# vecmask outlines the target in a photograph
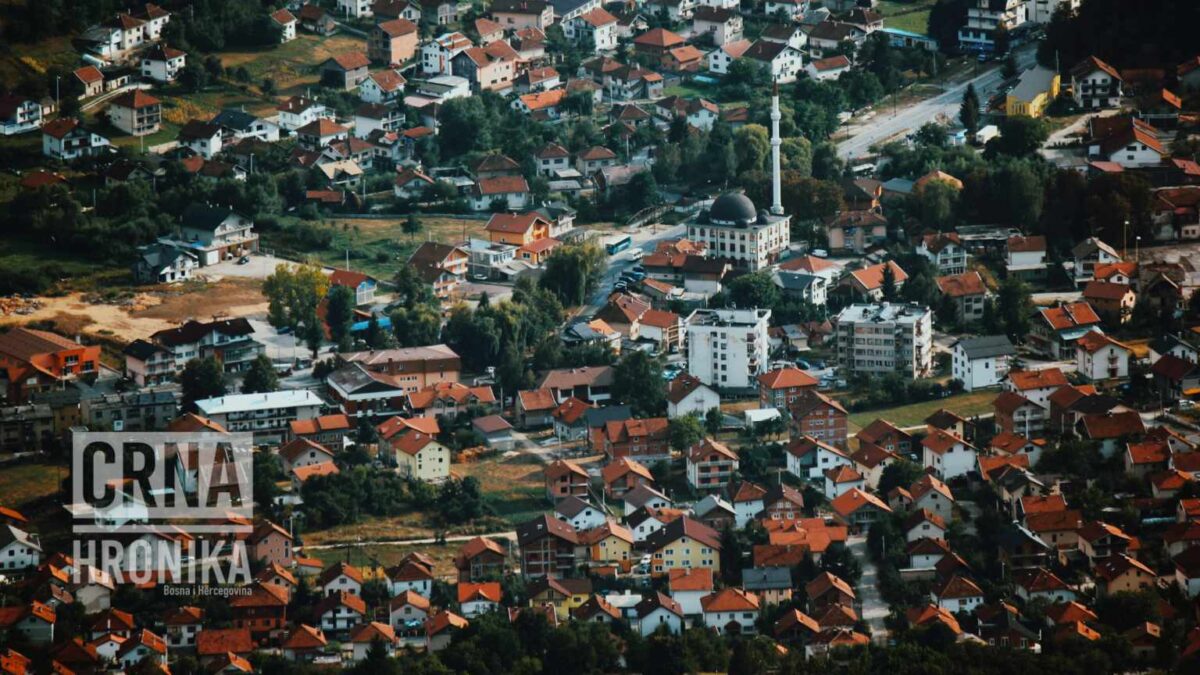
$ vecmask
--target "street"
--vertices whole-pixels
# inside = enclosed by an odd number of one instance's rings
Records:
[[[984,106],[1003,81],[1000,64],[996,62],[973,79],[954,85],[938,96],[912,104],[896,112],[887,111],[886,100],[878,103],[874,109],[874,114],[867,123],[849,127],[851,136],[838,144],[838,156],[843,159],[852,159],[868,155],[871,146],[915,130],[925,123],[936,120],[941,116],[953,119],[957,118],[963,94],[969,84],[974,84],[982,107]],[[1034,65],[1036,58],[1036,42],[1015,50],[1019,68],[1023,71]]]
[[[861,620],[867,623],[870,628],[872,640],[876,645],[887,645],[889,633],[885,621],[890,613],[890,608],[880,595],[878,588],[878,570],[869,553],[866,536],[856,535],[847,538],[847,546],[860,565],[862,574],[856,590],[858,600],[861,605]]]
[[[578,310],[578,316],[591,317],[605,304],[617,280],[624,271],[636,265],[629,257],[628,252],[622,252],[608,258],[608,267],[603,278],[587,304]],[[686,231],[685,227],[681,224],[676,226],[649,225],[640,227],[629,233],[633,241],[633,246],[641,249],[644,254],[652,253],[659,241],[682,237]]]

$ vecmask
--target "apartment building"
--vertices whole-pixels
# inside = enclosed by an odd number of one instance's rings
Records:
[[[912,378],[928,376],[932,371],[932,313],[928,307],[914,303],[895,304],[886,302],[877,304],[854,304],[842,310],[834,320],[837,360],[839,366],[849,372],[863,372],[880,375],[896,371]]]
[[[703,383],[719,388],[744,389],[757,387],[757,376],[767,372],[769,356],[768,327],[772,311],[765,309],[722,310],[700,309],[694,311],[687,319],[688,353],[688,371]]]
[[[365,351],[337,355],[340,364],[359,363],[367,370],[389,376],[409,394],[440,383],[458,383],[461,369],[461,359],[449,346],[440,345]]]
[[[319,417],[324,401],[310,390],[286,390],[272,392],[221,396],[197,401],[195,405],[200,415],[220,425],[231,432],[253,432],[255,443],[277,443],[288,437],[291,422],[297,420],[307,420]]]
[[[961,48],[966,51],[991,52],[995,50],[995,35],[998,30],[1011,31],[1027,22],[1027,0],[973,0],[967,11],[967,23],[959,29],[958,36]]]

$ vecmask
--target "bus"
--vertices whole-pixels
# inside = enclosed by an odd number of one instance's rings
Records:
[[[621,252],[629,248],[632,243],[632,238],[628,235],[613,237],[606,243],[605,247],[607,254],[611,256]]]

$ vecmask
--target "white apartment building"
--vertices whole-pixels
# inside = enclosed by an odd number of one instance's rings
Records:
[[[752,272],[767,268],[790,244],[790,216],[771,214],[765,211],[759,212],[752,201],[743,194],[727,193],[717,198],[709,209],[701,213],[698,218],[688,223],[688,238],[706,245],[711,257],[727,260]]]
[[[756,377],[768,370],[769,350],[768,329],[771,311],[766,309],[722,310],[700,309],[694,311],[687,319],[688,355],[688,371],[705,384],[719,388],[744,389],[756,387]]]
[[[1082,0],[1028,0],[1027,5],[1027,18],[1029,22],[1043,24],[1048,24],[1052,18],[1054,13],[1061,7],[1077,10],[1080,6]]]
[[[932,312],[928,307],[914,303],[885,303],[876,304],[854,304],[842,310],[834,320],[838,365],[847,372],[863,372],[877,374],[896,372],[912,378],[929,376],[932,372]]]
[[[968,8],[967,23],[959,29],[958,38],[963,51],[992,52],[995,48],[994,36],[997,30],[1002,28],[1010,32],[1027,21],[1027,0],[975,0]]]
[[[324,403],[320,397],[308,390],[285,390],[262,393],[229,395],[196,401],[195,405],[201,415],[221,425],[231,432],[253,432],[255,443],[279,442],[285,437],[291,421],[313,419],[319,416]]]
[[[995,335],[961,339],[954,344],[952,350],[952,377],[963,382],[964,390],[968,392],[983,388],[999,386],[1008,374],[1010,360],[1016,353],[1016,349],[1005,335]]]

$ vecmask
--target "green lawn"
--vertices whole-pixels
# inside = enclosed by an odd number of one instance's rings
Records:
[[[482,491],[496,516],[514,525],[527,521],[549,509],[542,476],[543,464],[528,455],[520,455],[507,459],[490,459],[473,463],[457,464],[452,467],[453,474],[464,476],[473,476],[480,481]]]
[[[875,8],[885,16],[884,23],[886,27],[899,29],[921,34],[927,33],[930,10],[937,0],[913,0],[905,3],[899,0],[881,0]]]
[[[849,420],[852,434],[879,418],[885,419],[902,428],[922,425],[926,417],[940,409],[944,408],[967,418],[980,414],[992,412],[992,402],[997,395],[997,391],[977,391],[935,400],[889,408],[858,412],[851,414]]]
[[[39,498],[55,494],[58,490],[60,482],[68,473],[67,468],[49,464],[27,463],[23,464],[3,465],[0,469],[0,505],[20,510],[26,504]]]

